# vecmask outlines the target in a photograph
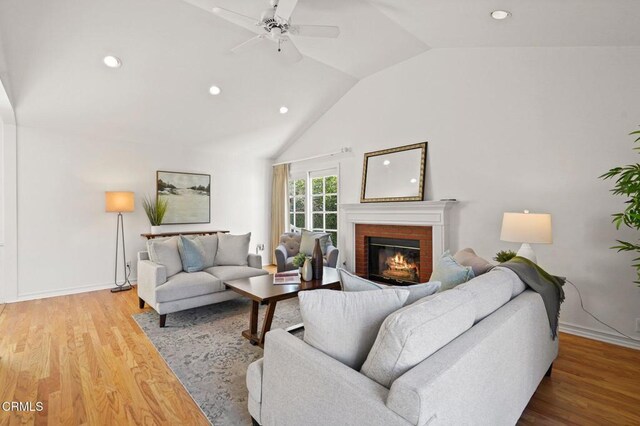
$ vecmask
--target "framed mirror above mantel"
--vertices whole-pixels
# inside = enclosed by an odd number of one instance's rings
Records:
[[[427,147],[427,142],[415,144],[366,153],[364,159],[360,203],[389,202],[424,201],[425,174]]]

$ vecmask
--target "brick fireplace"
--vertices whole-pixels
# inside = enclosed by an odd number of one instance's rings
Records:
[[[417,269],[417,277],[411,277],[406,269],[398,269],[385,272],[373,271],[377,277],[400,279],[407,283],[428,281],[434,267],[443,252],[448,249],[448,233],[451,226],[448,211],[457,203],[454,201],[426,201],[422,202],[374,203],[340,204],[340,263],[348,270],[362,276],[369,275],[369,263],[371,240],[376,247],[380,242],[377,238],[392,240],[383,243],[399,248],[398,253],[404,257],[395,257],[396,252],[387,248],[382,254],[374,252],[374,256],[380,256],[379,269],[394,269],[398,264],[409,263],[408,270]],[[392,258],[386,262],[384,256]]]
[[[432,253],[432,226],[415,226],[372,224],[355,224],[355,271],[357,275],[377,281],[388,282],[394,284],[408,284],[428,281],[433,269]],[[383,271],[372,271],[372,267],[379,263],[387,263],[386,268],[381,265],[381,269],[390,269],[394,259],[398,255],[402,256],[402,261],[409,266],[402,266],[407,270],[406,274],[388,274]],[[380,259],[374,259],[370,258],[372,251],[372,244],[385,247],[385,253],[380,253]],[[380,260],[386,256],[390,258],[386,261]],[[412,255],[407,255],[406,251],[412,251]],[[403,258],[411,256],[407,261]],[[411,273],[416,270],[415,276]]]

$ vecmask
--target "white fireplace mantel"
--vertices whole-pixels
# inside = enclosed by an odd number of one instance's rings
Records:
[[[351,272],[355,270],[355,224],[375,224],[421,226],[432,226],[433,257],[434,268],[441,254],[448,249],[448,211],[457,202],[453,201],[426,201],[422,202],[376,203],[339,204],[341,237],[339,242],[341,249],[341,260]]]

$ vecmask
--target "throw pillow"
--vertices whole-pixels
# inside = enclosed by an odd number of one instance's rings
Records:
[[[327,247],[329,244],[330,239],[330,235],[326,233],[322,232],[314,232],[302,229],[302,235],[300,245],[300,252],[308,256],[312,256],[315,245],[315,240],[318,239],[320,240],[320,244],[323,256],[326,255]]]
[[[431,276],[430,281],[439,281],[442,283],[440,291],[444,291],[453,288],[457,285],[465,282],[474,277],[472,267],[460,265],[450,254],[447,250],[439,260]]]
[[[205,248],[199,240],[195,238],[187,238],[181,235],[178,240],[178,249],[182,263],[183,270],[190,273],[200,271],[204,269],[205,259]]]
[[[215,266],[215,257],[217,253],[218,247],[218,237],[217,233],[212,235],[206,235],[195,237],[203,246],[205,255],[203,269]]]
[[[453,257],[460,265],[465,266],[470,266],[472,269],[476,277],[485,273],[492,269],[494,266],[488,261],[480,257],[475,253],[473,249],[469,248],[465,248],[465,249],[458,251]]]
[[[386,317],[403,306],[409,294],[409,290],[395,289],[360,292],[343,292],[332,290],[322,290],[302,291],[298,294],[300,310],[304,325],[304,341],[335,359],[352,368],[359,370],[366,358],[376,338],[380,326]]]
[[[409,291],[409,295],[406,301],[405,305],[411,304],[424,297],[429,296],[437,292],[441,286],[441,282],[430,282],[406,286],[393,286],[377,283],[350,273],[343,269],[338,269],[343,291],[367,291],[394,288],[399,289],[405,289]]]
[[[162,265],[166,268],[166,274],[168,278],[182,271],[183,267],[181,259],[179,254],[177,245],[178,237],[172,237],[164,240],[158,240],[154,239],[150,240],[148,245],[149,251],[149,257],[152,262]]]
[[[417,302],[393,313],[384,320],[369,354],[361,369],[361,373],[389,389],[394,381],[473,326],[475,313],[472,294],[455,289]]]
[[[216,266],[246,266],[249,248],[251,233],[249,233],[242,235],[234,235],[222,233],[218,235],[218,249],[215,258],[215,262]]]

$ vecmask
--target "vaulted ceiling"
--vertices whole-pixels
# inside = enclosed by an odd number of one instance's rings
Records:
[[[269,157],[311,125],[360,79],[433,48],[500,46],[619,46],[640,45],[640,34],[634,21],[640,14],[640,2],[633,0],[526,0],[300,0],[291,18],[294,23],[339,25],[341,33],[337,39],[295,38],[295,42],[305,59],[297,63],[285,63],[273,48],[261,48],[235,55],[228,51],[254,34],[211,13],[214,5],[257,17],[268,5],[268,0],[0,0],[0,76],[12,99],[19,125],[48,128],[85,136],[138,142],[205,147],[231,147]],[[505,21],[493,21],[488,14],[496,8],[507,8],[514,15]],[[124,61],[120,69],[105,68],[101,59],[111,53]],[[219,96],[210,96],[208,88],[215,84],[223,89]],[[281,105],[289,107],[288,115],[278,113]]]

